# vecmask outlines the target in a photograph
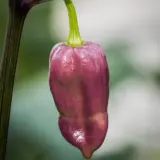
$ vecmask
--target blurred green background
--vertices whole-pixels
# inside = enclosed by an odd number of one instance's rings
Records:
[[[48,61],[51,48],[57,43],[61,41],[58,37],[53,35],[61,34],[61,30],[59,33],[51,29],[50,25],[51,13],[54,14],[53,10],[55,10],[55,14],[56,16],[56,0],[52,5],[52,2],[39,5],[33,8],[29,13],[26,19],[22,36],[17,68],[12,104],[10,124],[6,160],[81,160],[83,159],[79,151],[66,142],[61,135],[57,123],[58,113],[57,113],[54,102],[50,93],[48,82]],[[159,68],[152,70],[152,66],[148,69],[137,68],[138,63],[132,58],[128,56],[134,46],[130,39],[118,39],[114,38],[108,41],[103,38],[103,46],[108,59],[110,71],[110,89],[111,91],[109,107],[110,123],[108,141],[106,137],[104,144],[93,157],[93,160],[156,160],[160,159],[160,138],[160,131],[158,121],[159,106],[160,86],[160,76]],[[4,43],[5,28],[7,23],[7,1],[0,1],[0,51],[2,51],[3,41]],[[55,16],[52,16],[53,23],[56,23]],[[60,22],[62,17],[57,17]],[[147,54],[143,57],[137,57],[144,59]],[[65,7],[63,12],[66,12]]]

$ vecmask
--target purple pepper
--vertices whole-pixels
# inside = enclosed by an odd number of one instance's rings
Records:
[[[59,126],[62,136],[71,144],[76,147],[80,149],[82,153],[85,158],[90,158],[95,150],[97,150],[102,144],[105,138],[107,132],[108,126],[108,115],[107,111],[109,92],[109,73],[106,58],[101,48],[98,44],[91,42],[82,42],[79,35],[79,42],[74,40],[73,32],[69,34],[72,35],[69,37],[68,44],[64,43],[57,44],[52,50],[50,54],[49,67],[49,81],[51,92],[53,96],[57,109],[59,113]],[[69,4],[73,6],[71,0],[67,0],[66,4],[70,3]]]

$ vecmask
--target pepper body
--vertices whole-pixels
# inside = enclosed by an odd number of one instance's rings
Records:
[[[107,110],[109,91],[109,73],[108,68],[107,61],[102,49],[99,45],[92,42],[85,42],[85,44],[81,46],[77,47],[73,47],[69,46],[64,43],[58,44],[53,48],[50,54],[49,75],[49,79],[50,89],[54,99],[57,109],[59,113],[59,126],[61,133],[66,140],[71,144],[76,147],[80,149],[82,153],[85,158],[90,158],[93,152],[99,148],[103,142],[108,128],[108,117]]]

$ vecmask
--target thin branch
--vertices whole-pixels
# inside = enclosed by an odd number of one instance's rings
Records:
[[[5,40],[4,47],[0,60],[1,60],[0,67],[0,160],[5,160],[6,149],[7,143],[8,130],[10,115],[12,97],[15,75],[17,62],[20,43],[21,36],[25,19],[29,10],[34,6],[40,3],[45,2],[50,0],[9,0],[9,18],[7,27]]]
[[[17,61],[19,48],[20,40],[21,35],[24,22],[25,16],[21,15],[22,16],[17,16],[17,15],[13,13],[9,15],[9,20],[8,25],[5,42],[4,50],[2,54],[0,72],[0,159],[3,160],[5,159],[6,145],[7,142],[8,128],[10,113],[11,104],[13,88],[14,81],[16,68]]]

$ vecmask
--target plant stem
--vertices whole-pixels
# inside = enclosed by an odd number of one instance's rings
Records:
[[[13,88],[15,75],[17,61],[21,35],[26,14],[18,14],[14,11],[10,11],[8,23],[5,40],[4,48],[1,56],[0,71],[0,160],[5,160],[6,147],[7,143],[8,130],[10,114],[11,105]]]
[[[40,3],[46,2],[51,0],[34,0],[30,1],[16,0],[8,0],[9,8],[9,20],[8,22],[6,34],[4,47],[0,60],[0,160],[5,160],[5,156],[7,143],[8,131],[10,115],[12,96],[14,82],[17,63],[19,49],[21,36],[25,19],[27,15],[27,14],[32,7]]]
[[[79,30],[77,18],[76,11],[74,6],[72,0],[64,0],[66,7],[68,11],[69,21],[69,34],[67,42],[69,46],[70,44],[73,47],[80,46],[84,44],[84,43],[81,37]]]

